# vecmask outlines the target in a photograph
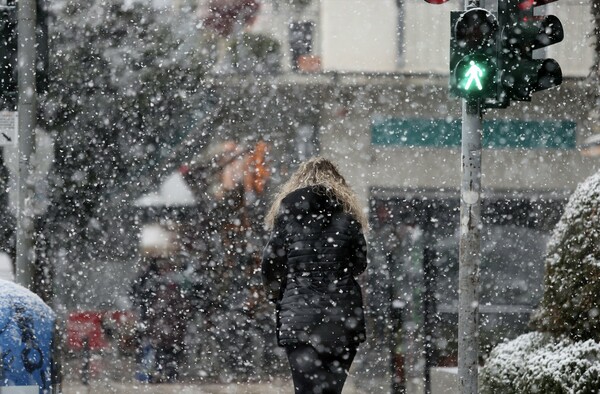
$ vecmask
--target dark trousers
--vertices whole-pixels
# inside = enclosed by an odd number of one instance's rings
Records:
[[[296,394],[341,394],[349,369],[356,354],[356,347],[346,348],[342,350],[334,352],[320,352],[310,345],[304,344],[285,347],[291,369],[294,386]]]

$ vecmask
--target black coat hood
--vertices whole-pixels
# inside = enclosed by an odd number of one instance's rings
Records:
[[[343,211],[343,205],[335,198],[331,192],[328,192],[325,186],[318,185],[301,188],[294,191],[287,195],[282,201],[281,213],[290,216],[303,225],[312,223],[315,221],[319,222],[323,225],[328,225],[333,214]]]

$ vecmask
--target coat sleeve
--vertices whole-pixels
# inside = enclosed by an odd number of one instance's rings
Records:
[[[275,225],[271,233],[270,238],[263,252],[261,268],[263,284],[268,299],[273,302],[277,301],[280,297],[280,290],[287,271],[287,252],[285,242],[285,229],[280,216],[276,221]]]
[[[361,227],[360,225],[353,229],[354,242],[353,243],[351,270],[353,276],[357,276],[364,272],[367,266],[367,242]]]

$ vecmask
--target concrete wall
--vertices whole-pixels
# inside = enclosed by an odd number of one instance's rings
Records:
[[[433,5],[421,0],[405,0],[404,4],[403,35],[402,46],[403,50],[400,71],[411,73],[427,73],[448,74],[449,70],[450,15],[450,11],[458,9],[456,2],[450,1],[442,5]]]
[[[564,75],[584,77],[588,75],[593,59],[592,38],[592,32],[593,24],[592,20],[590,2],[586,1],[572,0],[561,0],[544,7],[540,7],[543,14],[555,14],[562,22],[565,34],[564,40],[560,43],[547,47],[547,57],[555,58],[561,66]]]
[[[397,69],[397,8],[394,0],[321,0],[322,63],[324,71],[354,71],[391,72]]]

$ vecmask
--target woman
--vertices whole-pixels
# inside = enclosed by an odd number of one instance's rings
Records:
[[[278,345],[285,347],[291,369],[296,393],[341,393],[349,369],[359,344],[365,340],[365,328],[361,290],[355,278],[365,270],[367,263],[365,238],[362,230],[367,228],[367,221],[354,194],[334,164],[325,158],[313,158],[302,164],[276,196],[266,218],[266,225],[273,230],[263,254],[262,267],[263,282],[269,299],[276,303]]]

